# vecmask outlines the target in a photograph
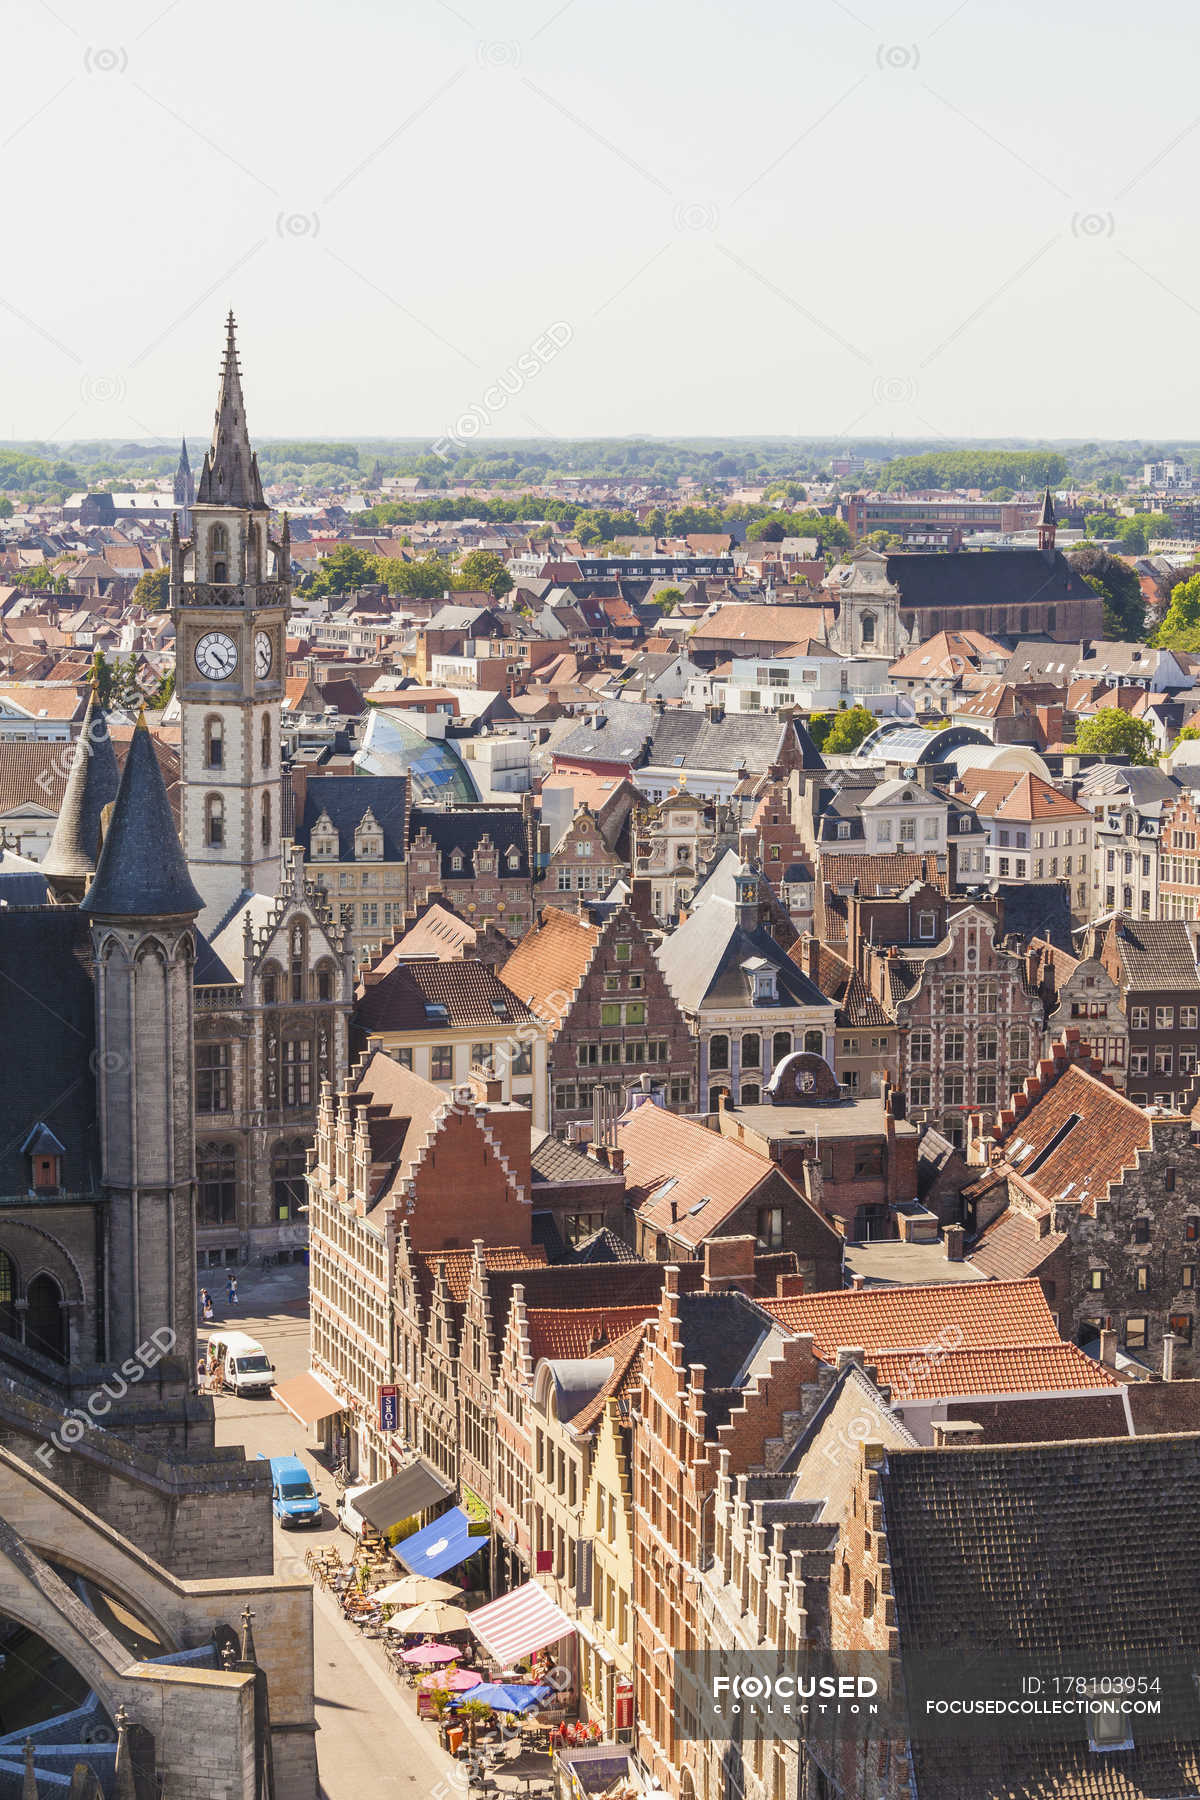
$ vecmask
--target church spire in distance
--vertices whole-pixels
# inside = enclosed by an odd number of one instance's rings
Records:
[[[231,310],[226,321],[226,340],[211,445],[205,456],[197,493],[197,504],[267,511],[255,456],[251,448],[247,427],[236,341],[236,323]]]

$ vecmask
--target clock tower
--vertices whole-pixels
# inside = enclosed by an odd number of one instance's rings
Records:
[[[247,430],[233,316],[230,312],[211,446],[206,454],[190,516],[190,537],[181,537],[178,516],[173,520],[170,562],[170,596],[176,636],[176,689],[182,714],[182,838],[190,872],[206,903],[201,928],[211,929],[246,891],[276,896],[280,882],[282,790],[280,748],[286,629],[290,592],[290,547],[286,519],[278,543],[269,538],[269,512]]]

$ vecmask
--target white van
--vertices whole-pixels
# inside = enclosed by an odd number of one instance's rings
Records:
[[[207,1341],[206,1351],[209,1376],[219,1374],[228,1390],[238,1394],[261,1394],[269,1392],[276,1379],[276,1373],[261,1344],[242,1331],[222,1331],[211,1334]]]
[[[375,1484],[367,1483],[349,1487],[340,1494],[336,1504],[336,1509],[339,1526],[354,1538],[358,1538],[361,1534],[365,1523],[354,1507],[354,1501]]]

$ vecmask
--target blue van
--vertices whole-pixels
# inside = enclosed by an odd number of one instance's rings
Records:
[[[315,1491],[307,1468],[295,1454],[266,1458],[259,1452],[259,1460],[268,1460],[271,1474],[273,1512],[283,1528],[320,1525],[323,1516],[321,1503]]]

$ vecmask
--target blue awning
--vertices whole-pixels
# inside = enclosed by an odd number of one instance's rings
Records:
[[[436,1576],[460,1564],[481,1547],[484,1541],[479,1535],[471,1535],[471,1522],[464,1508],[455,1507],[441,1515],[431,1523],[394,1546],[393,1554],[411,1573]]]

